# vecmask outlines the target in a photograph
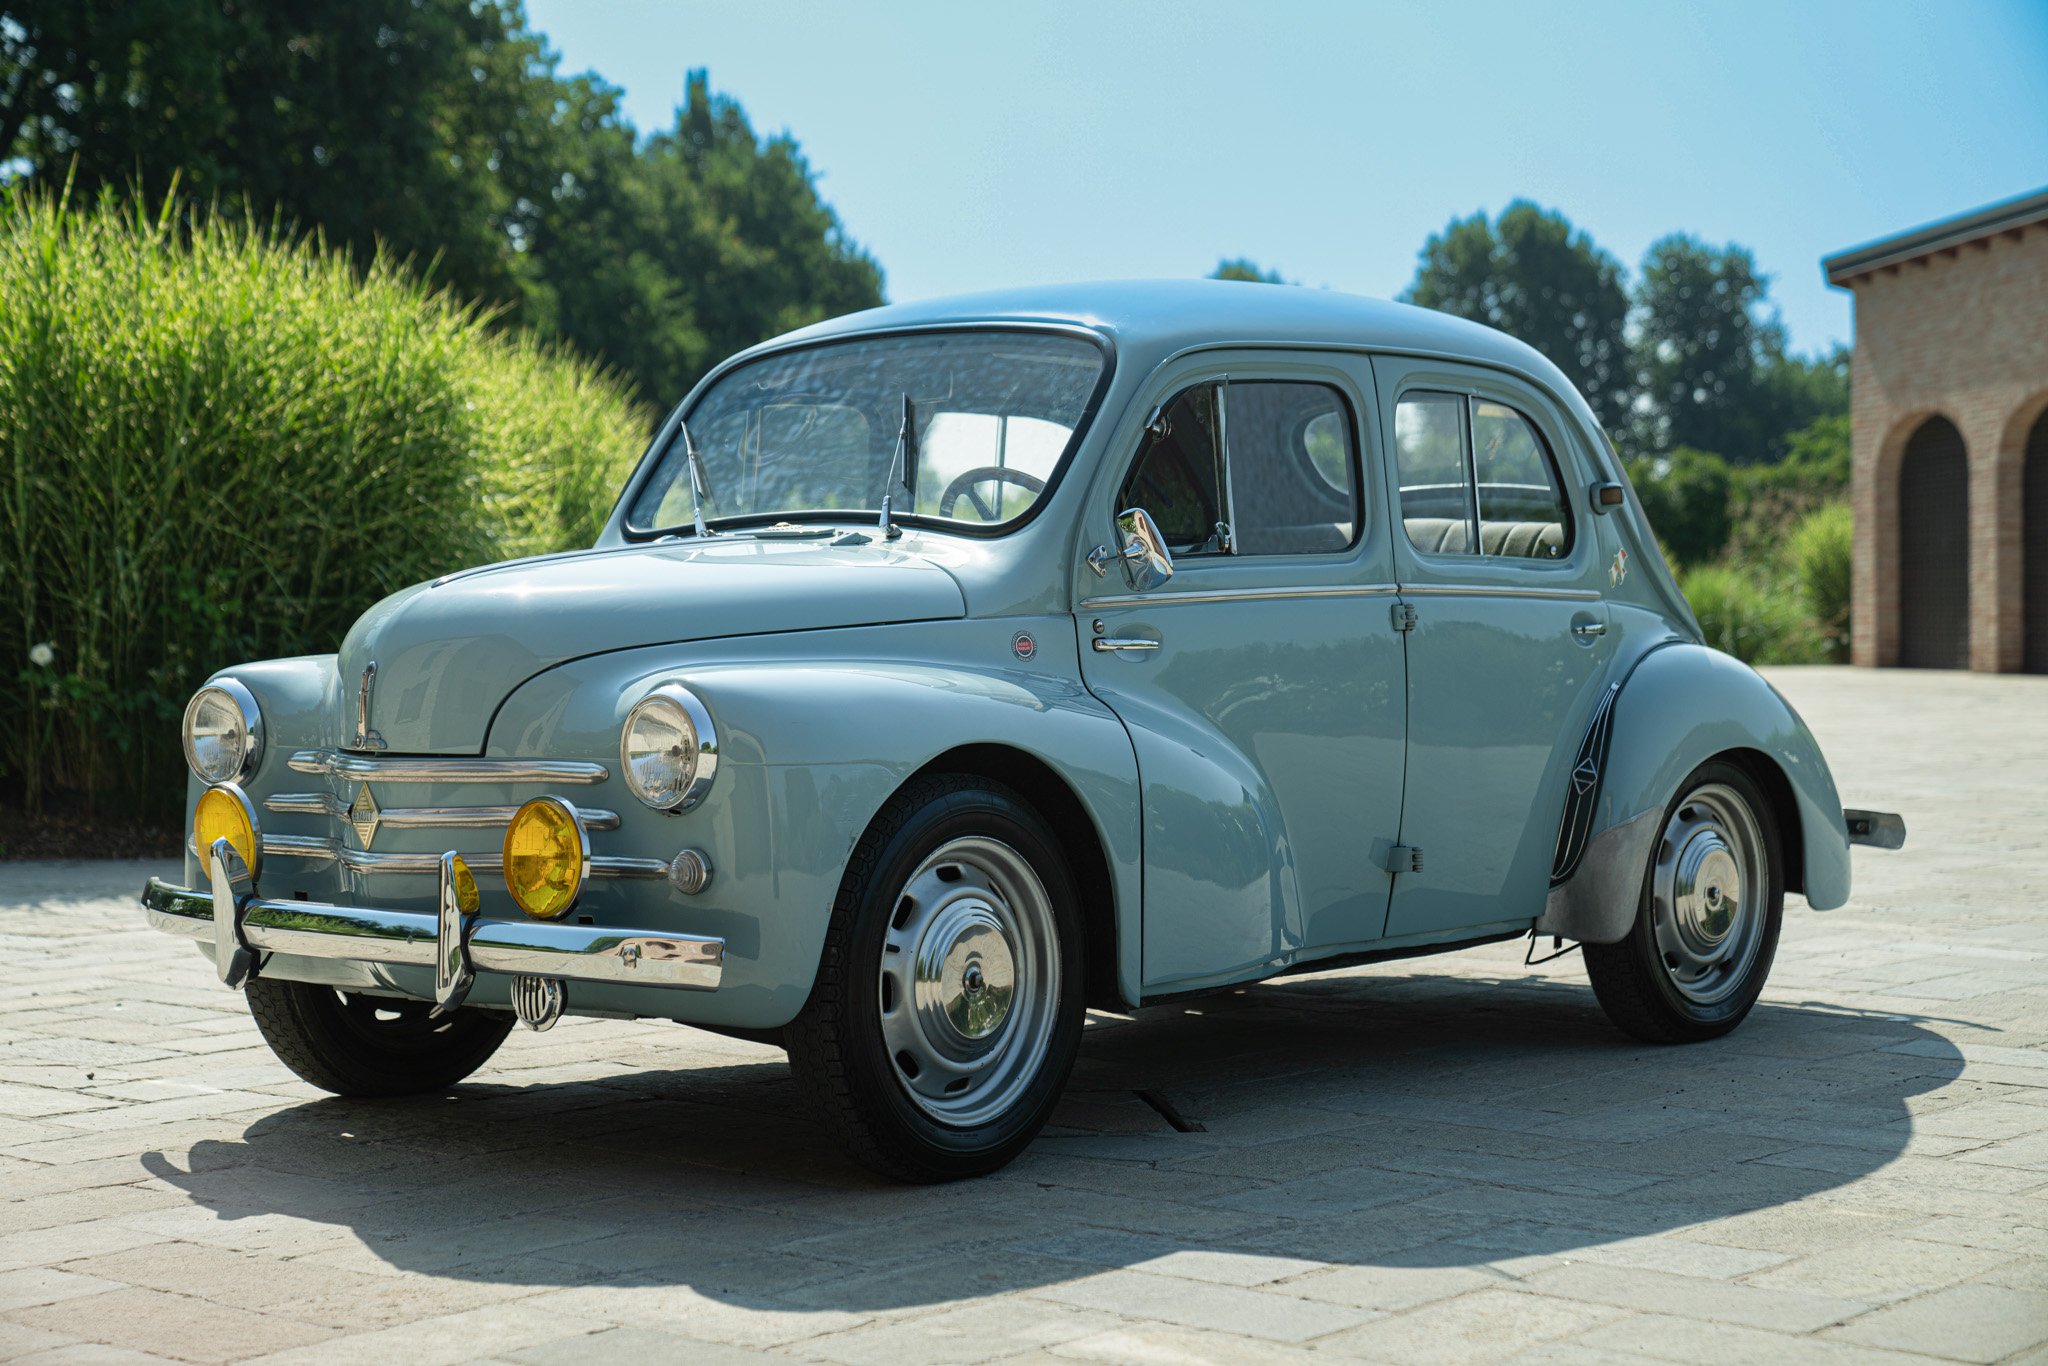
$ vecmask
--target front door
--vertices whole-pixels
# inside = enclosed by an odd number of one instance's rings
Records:
[[[1088,582],[1078,610],[1085,681],[1126,722],[1136,748],[1144,796],[1144,985],[1160,991],[1253,975],[1313,950],[1375,940],[1383,931],[1391,882],[1383,863],[1399,821],[1405,702],[1402,647],[1392,621],[1391,540],[1377,484],[1366,482],[1359,452],[1372,450],[1373,389],[1366,361],[1246,353],[1197,357],[1165,370],[1123,440],[1127,455],[1089,516],[1098,537],[1112,544],[1111,517],[1123,508],[1143,507],[1161,527],[1177,570],[1159,587],[1135,593],[1116,563]]]
[[[1408,639],[1408,747],[1401,844],[1420,853],[1421,869],[1397,874],[1388,926],[1389,936],[1451,935],[1531,919],[1542,911],[1572,765],[1610,658],[1600,541],[1589,526],[1588,483],[1562,414],[1537,392],[1489,372],[1375,357],[1400,526],[1393,550],[1404,605],[1414,611]]]

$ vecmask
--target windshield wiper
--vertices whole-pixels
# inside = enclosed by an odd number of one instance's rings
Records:
[[[914,403],[905,391],[901,400],[901,423],[888,481],[885,486],[878,525],[884,539],[895,539],[901,535],[901,529],[892,525],[892,505],[895,489],[899,486],[914,499],[917,453],[917,440]]]
[[[718,534],[708,529],[703,513],[703,504],[708,501],[715,503],[715,497],[711,492],[701,456],[685,422],[679,420],[677,424],[679,436],[683,444],[690,485],[694,533],[699,538],[707,538]]]

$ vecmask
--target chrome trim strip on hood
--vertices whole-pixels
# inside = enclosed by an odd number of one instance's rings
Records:
[[[604,764],[583,761],[519,759],[505,760],[458,758],[377,758],[329,748],[297,751],[288,761],[288,768],[299,773],[340,776],[385,782],[519,782],[593,784],[605,781],[610,775]]]

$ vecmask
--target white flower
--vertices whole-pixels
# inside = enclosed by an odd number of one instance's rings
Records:
[[[55,661],[56,653],[53,645],[49,642],[40,642],[31,647],[28,657],[31,664],[40,668],[50,667]]]

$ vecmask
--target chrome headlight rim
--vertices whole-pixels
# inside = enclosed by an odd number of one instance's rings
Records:
[[[620,750],[622,776],[636,799],[652,809],[677,813],[688,811],[701,803],[712,785],[719,767],[719,739],[708,706],[690,689],[679,681],[668,681],[649,689],[628,711],[621,729]],[[637,785],[630,744],[635,722],[643,711],[656,707],[673,708],[677,718],[688,727],[696,739],[693,765],[673,797],[650,796]]]
[[[233,676],[222,676],[210,680],[195,692],[188,702],[181,723],[181,743],[189,771],[209,786],[240,782],[253,773],[260,761],[264,744],[264,728],[260,708],[252,692]],[[210,774],[199,762],[193,729],[195,717],[202,702],[210,694],[219,694],[234,707],[240,718],[244,739],[239,765],[231,772]]]

